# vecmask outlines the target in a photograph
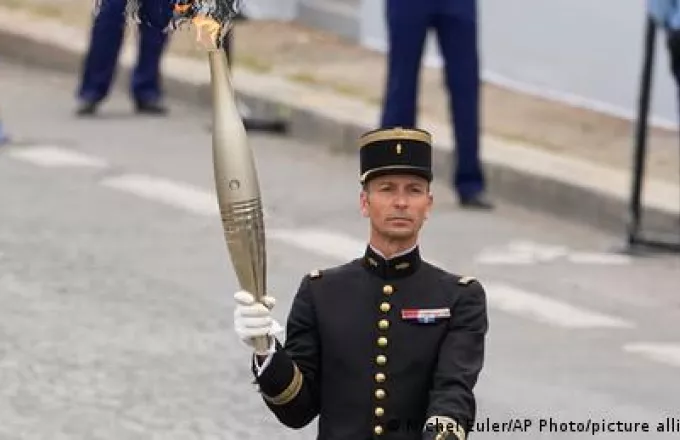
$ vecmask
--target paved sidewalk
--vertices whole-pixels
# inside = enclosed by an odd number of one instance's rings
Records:
[[[629,186],[634,126],[630,122],[485,85],[483,107],[484,139],[483,154],[494,188],[510,200],[603,226],[621,229]],[[312,141],[327,140],[333,149],[344,150],[350,147],[336,145],[350,143],[359,126],[371,127],[376,125],[385,73],[384,58],[381,54],[348,43],[337,37],[293,24],[261,21],[236,24],[235,42],[236,90],[266,99],[275,94],[275,101],[284,103],[305,118],[304,130],[294,128],[295,134]],[[677,132],[653,128],[650,132],[650,152],[645,200],[655,209],[677,213],[680,200],[680,143]],[[36,20],[50,20],[71,26],[71,42],[66,41],[64,35],[38,37],[38,44],[50,45],[59,40],[80,50],[86,45],[93,0],[0,0],[0,6]],[[438,158],[439,167],[448,167],[452,139],[447,107],[447,98],[439,69],[426,68],[422,73],[421,126],[433,131],[443,153]],[[205,54],[194,41],[194,33],[188,30],[173,34],[169,56],[164,69],[176,92],[176,77],[205,88]],[[133,34],[128,33],[128,62],[134,42]],[[76,68],[71,60],[57,63],[70,70]],[[33,29],[26,34],[47,34],[52,31]],[[6,19],[4,26],[18,27]]]
[[[380,103],[385,75],[384,58],[381,54],[350,44],[335,36],[293,24],[263,21],[250,21],[236,25],[235,42],[235,62],[238,66],[260,72],[275,73],[294,81],[311,85],[376,105]],[[598,113],[574,108],[521,94],[487,84],[483,93],[483,122],[486,133],[529,144],[538,149],[586,160],[624,170],[630,170],[634,128],[630,122]],[[660,129],[650,131],[650,177],[677,183],[680,178],[680,141],[676,132]],[[93,0],[0,0],[0,5],[7,5],[87,28],[90,23],[90,14]],[[420,106],[422,116],[448,125],[448,102],[439,69],[425,68],[422,80],[422,96]],[[202,57],[203,53],[197,48],[190,30],[174,34],[170,52],[191,57]]]

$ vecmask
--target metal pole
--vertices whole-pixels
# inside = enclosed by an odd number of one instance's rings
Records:
[[[633,251],[633,249],[643,247],[672,252],[680,252],[680,242],[676,241],[678,237],[667,236],[662,238],[660,233],[654,239],[647,234],[642,235],[642,196],[646,162],[648,117],[651,98],[651,94],[657,27],[653,19],[648,15],[647,21],[639,99],[634,153],[633,174],[633,179],[629,210],[630,214],[628,234],[628,252]],[[680,223],[678,232],[680,233]]]
[[[628,243],[630,247],[638,243],[642,218],[641,202],[646,160],[648,116],[650,103],[656,38],[656,26],[652,18],[647,16],[646,30],[639,98],[633,164],[633,175],[632,188],[629,209],[630,220],[629,218]]]

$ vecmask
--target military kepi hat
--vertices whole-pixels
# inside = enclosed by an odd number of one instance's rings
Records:
[[[420,176],[431,182],[433,177],[432,168],[432,139],[429,133],[420,129],[395,127],[397,128],[385,128],[371,131],[366,133],[359,138],[360,159],[360,180],[362,184],[378,176],[389,174],[408,174]]]

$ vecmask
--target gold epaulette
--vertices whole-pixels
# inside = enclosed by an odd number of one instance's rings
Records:
[[[459,285],[468,285],[474,281],[478,280],[474,277],[470,276],[464,276],[459,279],[458,282]]]

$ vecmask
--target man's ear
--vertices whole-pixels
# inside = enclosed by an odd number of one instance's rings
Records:
[[[429,199],[428,206],[428,207],[425,213],[425,219],[428,219],[431,212],[433,208],[434,202],[434,197],[432,191],[429,191],[428,196],[428,201]]]
[[[367,218],[369,215],[368,209],[369,205],[370,204],[368,190],[367,192],[365,189],[360,192],[360,207],[362,215],[362,216]]]

